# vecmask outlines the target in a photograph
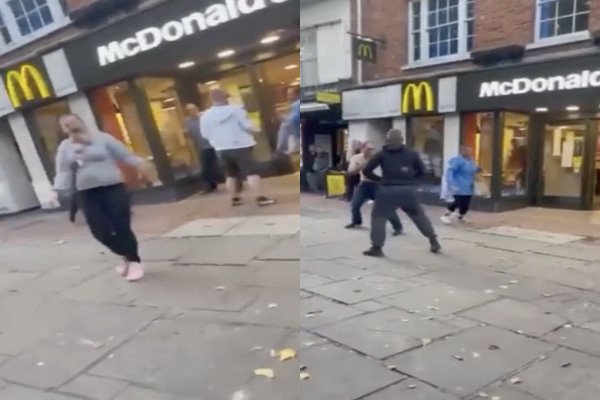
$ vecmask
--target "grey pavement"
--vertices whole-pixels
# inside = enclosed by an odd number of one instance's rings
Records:
[[[301,398],[313,400],[461,400],[596,400],[600,391],[600,248],[574,237],[502,227],[484,232],[464,226],[436,226],[444,248],[442,255],[428,254],[428,244],[407,220],[407,234],[397,238],[388,238],[385,259],[375,260],[363,257],[361,252],[369,246],[368,230],[344,230],[348,216],[336,207],[329,208],[304,206],[302,210],[301,247],[301,360],[311,374],[311,379],[301,383]]]
[[[142,248],[148,271],[146,279],[136,284],[128,284],[113,271],[117,260],[86,237],[75,238],[64,243],[34,240],[0,244],[0,400],[260,400],[299,400],[300,370],[298,358],[282,362],[271,354],[287,348],[299,350],[299,235],[287,234],[273,222],[268,223],[277,233],[247,230],[240,235],[212,236],[202,233],[181,238],[157,237],[143,241]],[[275,374],[274,380],[256,375],[254,371],[259,368],[272,368]]]

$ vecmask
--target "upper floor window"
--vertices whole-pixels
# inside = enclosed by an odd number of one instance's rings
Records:
[[[314,28],[310,28],[301,30],[301,47],[300,51],[301,71],[301,86],[316,86],[319,82],[318,72],[317,37],[317,30]]]
[[[537,12],[536,39],[540,40],[587,31],[590,11],[589,6],[590,0],[537,0],[538,8]]]
[[[411,63],[422,61],[439,59],[441,61],[463,54],[467,54],[472,48],[474,35],[474,0],[411,0],[409,6],[409,30],[410,34],[409,41],[410,45],[409,58]]]
[[[52,24],[54,21],[51,11],[48,4],[48,0],[9,0],[8,4],[15,19],[21,35],[25,36],[39,30],[48,25]]]

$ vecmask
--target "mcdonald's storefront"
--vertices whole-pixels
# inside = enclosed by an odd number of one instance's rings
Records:
[[[10,134],[12,148],[18,148],[19,160],[11,162],[11,171],[21,162],[23,194],[13,187],[17,178],[1,176],[10,165],[0,159],[0,184],[5,185],[4,192],[14,193],[20,206],[7,205],[8,212],[17,212],[36,207],[51,208],[51,182],[55,172],[54,157],[61,138],[56,119],[61,113],[74,112],[80,115],[88,125],[112,134],[155,167],[151,182],[140,182],[133,171],[123,170],[124,174],[138,201],[149,202],[178,200],[200,189],[201,159],[195,145],[185,129],[185,104],[194,102],[202,111],[210,106],[209,91],[217,86],[230,93],[230,103],[245,107],[254,124],[261,129],[255,151],[259,160],[269,160],[275,145],[279,123],[293,100],[288,97],[288,88],[300,84],[298,15],[298,0],[197,0],[172,0],[101,28],[93,30],[33,59],[0,70],[3,85],[0,89],[0,135],[5,125]],[[0,215],[3,209],[0,197]]]

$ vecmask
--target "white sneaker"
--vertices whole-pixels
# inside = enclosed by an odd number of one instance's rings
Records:
[[[451,216],[445,215],[440,218],[443,223],[447,225],[448,225],[452,224],[452,220]]]

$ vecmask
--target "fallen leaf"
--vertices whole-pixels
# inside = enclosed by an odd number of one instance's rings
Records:
[[[409,384],[407,388],[412,390],[417,388],[418,387],[414,384]]]
[[[494,290],[490,289],[488,289],[484,291],[484,293],[489,294],[493,294],[494,292]]]
[[[264,377],[271,379],[273,379],[275,376],[273,369],[265,368],[258,368],[260,369],[255,369],[254,372],[255,376],[259,376]]]
[[[564,362],[566,363],[563,363],[559,366],[562,368],[568,368],[572,366],[573,365],[569,362]]]
[[[425,338],[421,339],[421,340],[423,347],[424,347],[432,343],[432,340],[428,338]]]
[[[296,358],[297,354],[296,350],[295,350],[291,348],[287,348],[278,352],[278,354],[280,362],[283,362],[292,359]]]
[[[428,310],[435,311],[439,310],[439,308],[435,306],[430,306],[429,305]]]
[[[517,284],[520,282],[517,280],[512,280],[511,279],[510,284]]]
[[[386,367],[390,370],[394,370],[398,367],[395,365],[389,365]]]
[[[458,355],[453,355],[452,357],[457,360],[462,362],[463,360],[464,362],[464,358],[462,356]]]
[[[510,383],[514,385],[517,385],[523,382],[521,378],[517,376],[514,377],[510,379]]]
[[[225,291],[226,289],[226,287],[222,286],[219,286],[215,287],[215,290],[218,291]]]
[[[272,303],[268,305],[269,310],[270,309],[277,308],[278,306],[278,304],[276,303]]]
[[[483,398],[487,398],[490,396],[487,393],[483,392],[479,392],[478,395],[478,397]]]
[[[310,379],[311,375],[309,373],[305,372],[301,372],[300,375],[300,380],[306,380]]]
[[[403,318],[405,319],[401,319],[401,322],[406,323],[410,322],[410,319]]]
[[[505,285],[499,285],[499,288],[505,290],[509,289],[509,287]]]
[[[58,240],[53,244],[58,245],[62,245],[67,243],[67,241],[65,240]]]
[[[305,365],[301,365],[300,367],[300,371],[305,371],[309,368]]]
[[[500,347],[496,345],[490,345],[489,348],[489,350],[495,351],[500,349]]]
[[[254,346],[256,347],[252,348],[252,351],[261,351],[265,349],[265,347],[263,346]]]
[[[472,353],[473,358],[480,358],[481,356],[479,353],[475,352]]]
[[[568,329],[572,328],[572,325],[571,324],[567,324],[563,326],[565,327],[564,328]]]
[[[307,347],[311,347],[315,345],[315,342],[305,342],[304,341],[303,346]]]
[[[432,316],[425,316],[427,317],[423,317],[422,320],[429,321],[429,320],[433,320],[435,318]]]
[[[491,400],[501,400],[501,397],[499,396],[493,396],[492,395]]]
[[[37,365],[38,367],[42,367],[46,364],[43,362],[38,362]]]

